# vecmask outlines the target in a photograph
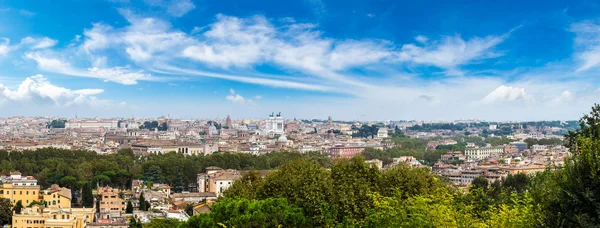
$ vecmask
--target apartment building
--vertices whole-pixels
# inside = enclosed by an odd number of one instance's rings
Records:
[[[504,147],[483,147],[481,148],[466,148],[465,151],[465,155],[470,159],[482,160],[487,158],[490,157],[496,157],[504,152]]]
[[[360,155],[365,149],[365,147],[342,146],[341,146],[337,146],[329,149],[329,153],[330,157],[335,158],[352,158],[352,157]]]
[[[67,188],[62,188],[55,184],[48,189],[41,191],[41,198],[47,203],[47,207],[52,208],[70,208],[71,206],[71,201],[72,197],[71,190]]]
[[[55,210],[42,207],[38,205],[35,205],[30,208],[24,208],[21,212],[21,214],[14,214],[12,217],[12,228],[45,228],[49,227],[54,228],[83,228],[93,221],[95,208],[62,209]]]
[[[232,185],[235,180],[241,177],[241,174],[237,170],[227,169],[229,170],[224,170],[218,167],[206,167],[207,173],[200,173],[197,178],[198,184],[199,192],[208,192],[215,193],[217,197],[221,194]]]
[[[120,214],[125,212],[126,204],[125,200],[119,197],[119,189],[106,186],[107,187],[99,187],[97,193],[100,199],[100,212],[103,218],[108,214]]]
[[[23,206],[27,206],[34,201],[39,201],[39,197],[40,187],[37,183],[37,181],[34,177],[30,176],[22,176],[20,172],[11,172],[9,176],[0,176],[0,182],[3,184],[0,188],[0,197],[3,198],[9,199],[13,205],[20,201],[22,202]]]

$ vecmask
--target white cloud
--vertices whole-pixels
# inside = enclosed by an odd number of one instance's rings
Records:
[[[38,105],[43,106],[47,105],[51,107],[90,107],[95,108],[119,106],[124,105],[124,103],[122,103],[99,99],[94,96],[105,92],[101,89],[88,89],[72,90],[52,84],[42,75],[37,75],[27,78],[21,82],[17,89],[11,89],[1,84],[0,85],[0,105],[9,105],[9,104],[22,106],[33,105]]]
[[[401,51],[397,54],[399,60],[411,62],[417,64],[436,66],[445,69],[453,69],[459,66],[467,64],[475,60],[491,58],[495,58],[503,54],[492,49],[504,40],[507,36],[489,36],[482,38],[476,37],[466,40],[462,39],[459,35],[442,38],[442,41],[430,43],[424,46],[418,46],[414,44],[407,44],[402,46]],[[424,41],[422,37],[420,42]]]
[[[25,58],[36,61],[39,67],[40,68],[47,71],[73,76],[96,78],[127,85],[137,84],[137,80],[151,80],[155,79],[149,74],[144,73],[142,70],[137,71],[133,71],[126,67],[101,68],[95,67],[85,69],[75,68],[69,63],[61,60],[57,58],[47,57],[39,52],[26,53]]]
[[[559,104],[563,105],[566,103],[575,101],[575,97],[570,91],[566,90],[565,90],[561,95],[554,98],[549,102],[552,104]]]
[[[238,94],[233,94],[226,96],[226,99],[235,103],[245,103],[245,99],[240,95]]]
[[[415,37],[415,40],[420,43],[423,44],[427,43],[428,39],[427,37],[422,35],[419,35]]]
[[[245,98],[238,94],[236,94],[234,89],[230,89],[230,92],[228,96],[226,96],[226,99],[234,103],[245,103],[248,101]],[[248,102],[251,102],[249,99]]]
[[[173,16],[178,17],[180,17],[184,15],[190,11],[196,8],[194,4],[189,0],[173,0],[167,9],[167,12]]]
[[[21,39],[20,43],[14,45],[10,45],[10,39],[6,38],[0,38],[0,56],[7,56],[11,52],[18,50],[25,47],[32,50],[39,49],[46,49],[55,46],[58,42],[58,41],[45,37],[39,38],[35,38],[28,36],[22,39]]]
[[[575,56],[579,62],[579,66],[575,71],[584,71],[597,66],[600,65],[600,24],[590,21],[582,21],[584,22],[575,23],[571,25],[570,31],[575,33],[576,35],[574,42],[576,51]]]
[[[316,84],[304,83],[291,81],[263,78],[245,76],[229,74],[224,74],[205,71],[201,71],[197,70],[179,68],[171,66],[158,64],[157,66],[164,71],[160,71],[166,74],[174,74],[179,75],[183,74],[197,76],[216,78],[233,81],[242,82],[250,84],[262,85],[267,86],[281,88],[285,88],[305,90],[314,91],[337,91],[334,88],[327,86]]]
[[[111,26],[100,23],[93,23],[91,29],[85,29],[84,32],[85,40],[82,47],[85,51],[90,52],[95,50],[107,48],[116,37],[110,37],[110,33],[111,33],[113,29]]]
[[[59,42],[56,40],[54,40],[47,37],[38,38],[34,38],[29,36],[22,39],[20,44],[21,46],[25,45],[30,46],[30,49],[44,49],[52,47],[53,47]]]
[[[256,95],[255,98],[257,100],[261,100],[263,97],[259,95]]]
[[[186,14],[190,11],[196,8],[196,7],[191,0],[145,0],[146,3],[150,5],[165,8],[167,13],[172,16],[176,17],[180,17]]]
[[[0,58],[1,56],[5,56],[9,53],[10,49],[9,43],[10,45],[10,40],[7,38],[0,38]]]
[[[182,53],[185,57],[215,65],[225,68],[232,66],[241,67],[246,67],[262,60],[268,54],[266,49],[268,42],[274,34],[275,30],[268,22],[265,18],[259,16],[248,19],[240,19],[240,18],[217,15],[217,21],[211,25],[209,30],[202,34],[205,40],[194,45],[191,45],[184,49]]]
[[[527,100],[531,100],[532,98],[523,88],[501,85],[481,100],[485,104],[490,104],[500,102],[510,101]]]

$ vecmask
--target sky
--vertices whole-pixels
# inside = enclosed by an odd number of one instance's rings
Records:
[[[468,1],[306,0],[302,1],[162,0],[48,0],[30,1],[0,0],[0,116],[133,117],[215,118],[230,115],[234,118],[264,118],[273,112],[281,112],[285,118],[352,120],[442,120],[479,119],[495,121],[564,120],[579,119],[600,97],[600,3],[593,1]]]

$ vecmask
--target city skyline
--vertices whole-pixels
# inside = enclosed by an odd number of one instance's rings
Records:
[[[0,117],[19,116],[102,117],[154,117],[170,115],[175,118],[223,118],[229,114],[235,119],[265,119],[271,112],[281,111],[286,119],[326,119],[328,115],[339,120],[438,120],[479,119],[493,121],[576,120],[600,97],[597,73],[600,65],[600,27],[597,3],[586,1],[560,2],[494,2],[462,4],[433,1],[415,3],[313,0],[290,2],[253,1],[249,2],[228,1],[212,2],[189,0],[126,0],[62,1],[60,5],[50,1],[26,2],[0,0]]]

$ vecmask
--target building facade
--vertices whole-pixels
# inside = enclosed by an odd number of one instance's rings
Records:
[[[285,132],[285,120],[281,115],[281,113],[277,114],[278,115],[271,114],[267,120],[266,121],[265,127],[265,131],[268,135],[272,137],[276,135],[283,135]]]
[[[235,180],[241,177],[241,174],[236,170],[228,169],[230,170],[224,170],[217,167],[207,167],[207,172],[198,174],[197,180],[199,192],[215,193],[217,197],[221,195],[224,191],[233,185]]]
[[[23,177],[20,172],[11,172],[9,176],[1,176],[0,181],[2,185],[0,189],[0,197],[3,198],[9,199],[13,205],[20,201],[21,201],[23,206],[27,206],[34,201],[39,201],[39,197],[40,187],[37,183],[37,180],[31,176],[27,176]]]
[[[484,147],[482,148],[466,148],[465,151],[465,156],[470,159],[482,160],[487,158],[490,157],[495,157],[503,153],[505,148],[501,147]]]
[[[47,203],[47,207],[52,208],[70,208],[71,206],[71,198],[72,200],[71,190],[67,188],[62,188],[55,184],[48,189],[41,191],[41,198]]]
[[[114,188],[106,186],[107,187],[98,187],[98,195],[100,199],[100,209],[101,217],[105,218],[105,215],[116,214],[120,214],[125,212],[126,204],[124,200],[119,197],[119,189]]]

